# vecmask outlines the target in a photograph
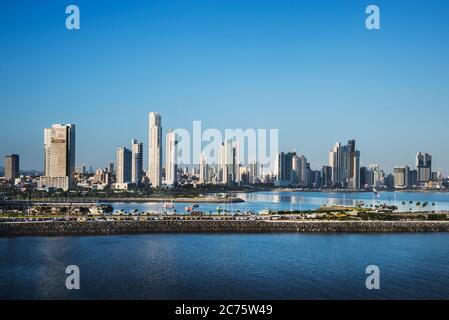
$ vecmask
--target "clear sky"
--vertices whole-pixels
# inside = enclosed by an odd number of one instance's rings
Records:
[[[279,128],[281,151],[295,149],[309,159],[313,169],[327,163],[328,151],[335,142],[355,138],[362,155],[362,164],[378,163],[390,172],[395,165],[414,164],[414,157],[419,150],[433,154],[433,169],[449,173],[449,1],[425,0],[358,1],[354,0],[212,0],[102,1],[87,0],[59,1],[17,1],[0,2],[0,154],[19,153],[23,169],[43,169],[43,129],[54,123],[73,123],[77,125],[77,163],[103,167],[115,159],[115,148],[129,145],[132,138],[142,140],[148,146],[147,128],[148,112],[157,110],[163,116],[164,135],[168,128],[191,128],[193,120],[202,120],[204,128]],[[81,30],[68,32],[65,26],[67,4],[77,4],[81,12]],[[365,9],[368,4],[377,4],[381,11],[381,30],[367,30]]]

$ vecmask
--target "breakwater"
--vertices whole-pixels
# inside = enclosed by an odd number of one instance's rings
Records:
[[[396,221],[392,222],[376,221],[288,221],[94,221],[90,222],[50,222],[0,223],[0,236],[52,236],[75,235],[102,235],[125,234],[166,233],[267,233],[286,232],[295,233],[299,232],[310,233],[378,233],[411,232],[449,232],[449,221]]]

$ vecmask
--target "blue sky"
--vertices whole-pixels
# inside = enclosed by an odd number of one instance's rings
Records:
[[[449,115],[449,1],[399,1],[311,0],[307,1],[255,0],[71,1],[17,1],[0,3],[0,155],[19,152],[23,169],[42,168],[43,129],[54,123],[73,123],[77,125],[77,163],[101,167],[114,160],[116,147],[129,144],[132,137],[142,140],[147,148],[147,118],[150,111],[161,112],[165,133],[168,128],[191,128],[193,120],[202,120],[204,128],[279,128],[281,150],[295,149],[306,156],[315,169],[327,162],[328,151],[337,140],[356,139],[362,154],[362,164],[379,163],[389,171],[394,165],[413,164],[418,150],[433,154],[434,169],[449,173],[448,123]],[[65,27],[65,6],[76,3],[81,9],[81,31],[68,31]],[[381,12],[381,30],[371,32],[365,28],[365,7],[370,4],[379,5]]]

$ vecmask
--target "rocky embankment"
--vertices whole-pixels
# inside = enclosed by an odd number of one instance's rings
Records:
[[[40,222],[10,223],[0,223],[0,236],[50,236],[73,235],[101,235],[124,234],[167,233],[274,233],[278,232],[283,233],[371,233],[416,232],[449,232],[449,221],[397,221],[393,222],[373,221],[344,221],[339,222],[323,221],[300,221],[296,222],[272,221],[94,221],[90,222]]]

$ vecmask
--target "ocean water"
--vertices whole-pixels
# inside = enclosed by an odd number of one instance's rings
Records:
[[[264,209],[279,210],[301,210],[316,209],[323,205],[354,205],[363,201],[365,206],[385,204],[398,206],[399,210],[404,211],[408,211],[449,210],[449,193],[440,192],[381,192],[380,195],[373,198],[373,193],[369,192],[348,193],[326,192],[298,192],[270,191],[268,192],[240,193],[236,195],[246,201],[244,203],[226,204],[200,204],[199,210],[206,212],[214,212],[219,207],[225,210],[233,212],[238,210],[243,211],[253,211],[257,212]],[[157,212],[171,211],[163,208],[163,203],[113,203],[114,210],[124,210],[126,213],[137,209],[139,212],[152,211],[159,211]],[[179,203],[174,203],[175,209],[178,213],[184,213],[187,206],[191,206],[193,204]],[[428,206],[424,208],[421,206],[416,206],[416,202],[428,202]]]
[[[0,299],[449,299],[449,234],[443,233],[426,234],[162,234],[119,236],[35,237],[0,238]],[[365,288],[366,268],[369,264],[380,267],[380,290],[370,291]],[[65,270],[68,265],[77,265],[80,270],[80,290],[70,291],[65,288],[66,275]]]

